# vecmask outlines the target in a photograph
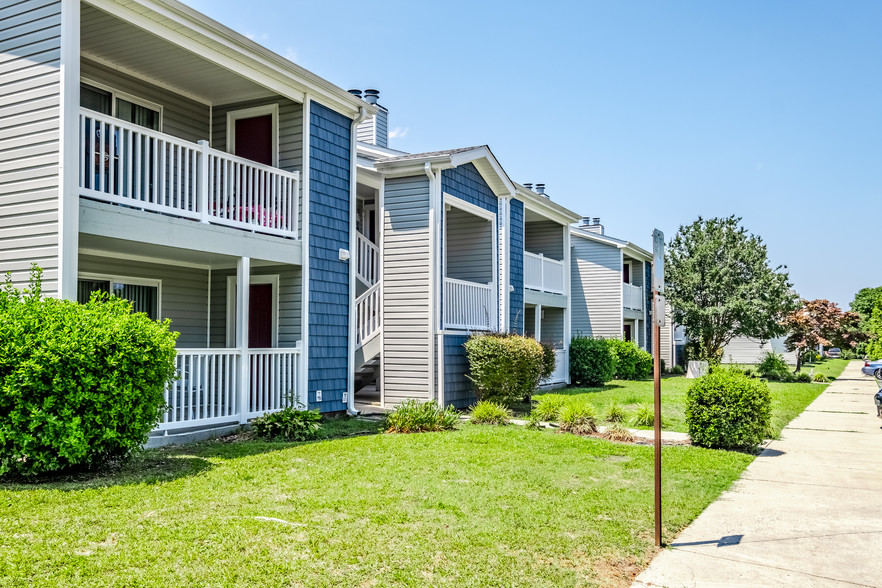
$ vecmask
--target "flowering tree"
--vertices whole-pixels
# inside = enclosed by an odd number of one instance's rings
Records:
[[[800,308],[787,315],[782,323],[789,333],[785,341],[785,345],[789,351],[796,351],[797,359],[797,372],[800,368],[805,354],[819,345],[852,348],[865,337],[859,329],[860,317],[857,313],[844,312],[834,303],[824,299],[802,300]]]

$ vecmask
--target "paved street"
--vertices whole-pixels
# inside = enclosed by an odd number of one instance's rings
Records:
[[[779,586],[882,586],[882,420],[877,418],[873,397],[876,388],[874,380],[860,373],[861,362],[851,362],[840,378],[784,429],[781,440],[775,441],[750,465],[736,484],[711,505],[638,577],[633,587]]]

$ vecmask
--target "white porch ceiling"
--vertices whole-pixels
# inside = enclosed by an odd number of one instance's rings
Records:
[[[127,73],[152,81],[158,85],[172,88],[208,104],[226,104],[276,95],[264,87],[253,82],[192,52],[85,3],[81,3],[81,47],[84,57],[96,59],[107,65],[118,67]]]

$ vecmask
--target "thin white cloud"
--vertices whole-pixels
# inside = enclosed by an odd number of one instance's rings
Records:
[[[389,131],[388,135],[389,139],[400,138],[404,138],[407,134],[409,129],[405,127],[405,128],[400,127],[396,127],[390,131]]]

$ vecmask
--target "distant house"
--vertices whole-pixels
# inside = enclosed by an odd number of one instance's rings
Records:
[[[756,340],[746,337],[737,337],[724,347],[722,361],[724,363],[749,364],[758,364],[766,353],[773,352],[783,355],[784,359],[788,364],[796,365],[797,361],[796,352],[788,351],[784,345],[785,337],[780,337],[765,341]]]

